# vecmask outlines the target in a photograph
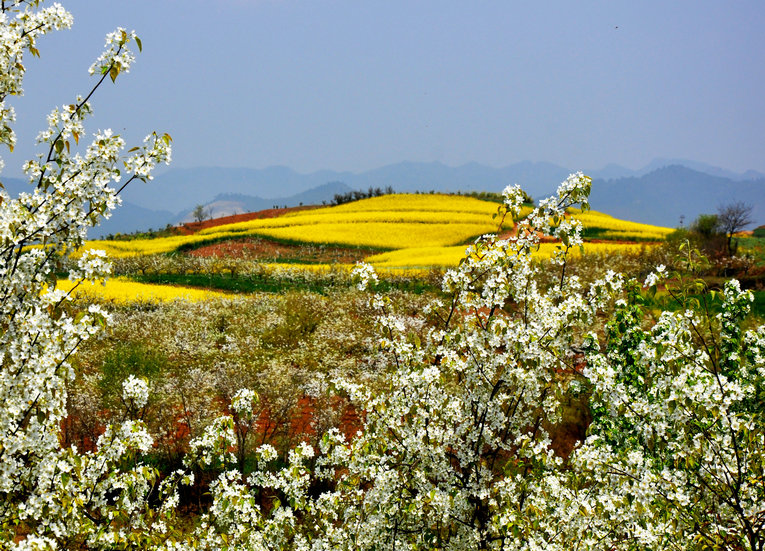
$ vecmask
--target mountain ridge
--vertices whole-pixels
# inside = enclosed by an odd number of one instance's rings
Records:
[[[436,162],[404,161],[360,173],[325,170],[302,174],[288,167],[276,166],[258,169],[209,167],[170,169],[158,175],[153,183],[130,186],[122,193],[123,205],[111,218],[89,232],[91,237],[157,228],[192,220],[191,212],[196,205],[204,205],[216,217],[280,206],[330,203],[335,195],[350,191],[392,187],[397,192],[414,192],[501,191],[505,186],[519,183],[535,200],[553,194],[558,186],[572,171],[553,163],[524,161],[501,168],[491,167],[474,162],[452,167]],[[753,207],[752,217],[756,225],[765,223],[765,176],[755,171],[737,173],[702,163],[682,160],[658,167],[664,160],[658,158],[639,170],[632,170],[613,164],[586,173],[594,178],[590,202],[593,209],[634,221],[673,227],[684,221],[687,225],[701,213],[714,213],[720,205],[742,200]],[[5,178],[3,183],[11,196],[31,187],[20,178]]]

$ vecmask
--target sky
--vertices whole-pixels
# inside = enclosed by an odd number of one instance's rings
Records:
[[[41,59],[26,58],[25,96],[12,101],[17,111],[18,154],[6,156],[6,175],[19,175],[21,160],[32,155],[34,139],[52,106],[68,103],[94,83],[86,70],[101,51],[105,34],[119,26],[137,30],[144,47],[130,73],[98,91],[93,103],[96,114],[88,129],[111,128],[134,143],[151,131],[168,132],[174,139],[174,167],[216,166],[261,168],[280,164],[305,173],[322,169],[362,171],[402,161],[440,162],[455,167],[472,161],[500,168],[523,160],[552,162],[572,169],[598,169],[611,162],[636,169],[659,157],[691,159],[740,172],[751,169],[765,173],[765,4],[760,0],[628,0],[543,1],[484,0],[60,0],[75,17],[74,28],[45,37],[39,44]]]

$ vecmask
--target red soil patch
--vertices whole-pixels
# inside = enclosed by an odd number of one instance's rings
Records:
[[[257,259],[271,261],[299,261],[305,263],[314,263],[331,264],[335,263],[352,264],[371,254],[369,251],[324,246],[319,244],[314,245],[306,244],[295,245],[280,243],[264,239],[252,237],[241,240],[231,240],[200,247],[187,253],[191,255],[202,257]]]
[[[308,263],[339,263],[352,264],[368,256],[371,252],[350,248],[334,247],[317,244],[313,245],[307,244],[295,245],[280,243],[260,238],[252,238],[231,240],[200,247],[189,252],[190,255],[202,257],[261,259],[271,261],[283,261],[297,260]],[[317,205],[297,207],[270,209],[184,224],[175,228],[179,235],[190,235],[207,228],[259,219],[275,218],[291,212],[321,208]]]
[[[307,396],[302,396],[298,402],[298,410],[290,421],[290,436],[316,435],[316,431],[314,427],[315,404],[314,400]],[[353,439],[357,432],[363,429],[363,417],[352,404],[345,404],[341,406],[334,406],[342,408],[342,414],[338,424],[338,428],[345,436],[349,440]],[[267,431],[269,420],[262,416],[258,420],[258,427],[263,433],[264,427]]]
[[[319,208],[319,206],[312,205],[308,206],[271,209],[267,209],[255,212],[233,215],[197,222],[186,223],[176,227],[181,235],[190,235],[204,229],[229,224],[248,221],[255,219],[265,219],[278,217],[290,212]]]

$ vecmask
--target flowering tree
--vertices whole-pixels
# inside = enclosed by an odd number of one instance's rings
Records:
[[[140,422],[129,421],[108,428],[99,440],[96,454],[59,447],[59,425],[65,417],[66,383],[73,375],[68,361],[79,345],[95,333],[108,317],[98,306],[79,312],[70,309],[68,295],[55,288],[55,273],[84,240],[86,229],[95,225],[119,203],[118,192],[108,186],[125,176],[122,187],[136,179],[147,180],[154,166],[170,159],[169,137],[152,134],[126,158],[121,155],[125,141],[107,130],[98,132],[89,145],[80,150],[80,141],[85,138],[84,120],[92,113],[88,100],[108,77],[113,81],[129,69],[134,57],[127,46],[132,42],[141,45],[135,34],[120,29],[107,35],[105,50],[89,70],[98,79],[88,94],[50,112],[47,129],[37,136],[41,153],[23,167],[32,187],[13,200],[0,189],[0,430],[0,537],[6,546],[16,539],[19,547],[28,548],[86,545],[94,547],[113,545],[141,535],[145,522],[146,498],[154,476],[145,466],[128,461],[133,454],[147,450],[152,441]],[[71,26],[72,16],[57,4],[44,8],[37,2],[2,2],[0,22],[0,141],[12,149],[15,143],[14,112],[7,100],[22,93],[25,54],[38,55],[37,41],[43,34]],[[108,264],[101,253],[83,254],[69,276],[78,282],[104,274]],[[139,381],[131,380],[125,385],[125,400],[138,409],[145,400]],[[137,531],[131,532],[118,529],[127,526]]]
[[[575,463],[581,477],[587,480],[586,491],[579,496],[580,506],[599,525],[597,541],[599,546],[634,546],[663,549],[736,549],[763,550],[765,541],[765,325],[745,332],[741,327],[753,299],[751,292],[742,292],[736,280],[725,284],[720,314],[710,315],[706,307],[661,313],[655,325],[645,329],[642,299],[634,287],[621,302],[607,327],[602,351],[593,336],[589,342],[585,372],[592,389],[593,423],[590,436],[576,454]],[[688,304],[688,287],[668,288],[682,306]],[[667,275],[661,269],[645,282],[652,289]]]
[[[611,272],[587,287],[566,272],[567,250],[581,245],[581,227],[565,217],[565,208],[579,201],[585,209],[590,180],[578,173],[562,184],[557,197],[542,201],[529,217],[518,222],[517,236],[506,241],[487,236],[469,248],[465,261],[443,279],[448,301],[436,301],[426,312],[432,325],[423,338],[414,330],[417,321],[394,314],[386,297],[373,295],[372,302],[379,312],[380,344],[391,360],[387,391],[378,393],[357,382],[337,381],[366,415],[363,430],[348,440],[336,430],[326,433],[318,451],[304,445],[291,452],[287,468],[273,469],[274,450],[266,445],[257,451],[259,470],[245,478],[225,454],[235,443],[233,419],[223,418],[193,445],[201,458],[218,448],[220,461],[230,462],[212,487],[214,504],[197,531],[198,540],[210,549],[232,544],[253,549],[737,549],[763,550],[765,509],[763,377],[765,373],[765,328],[741,330],[752,296],[732,282],[725,287],[720,315],[692,304],[697,285],[666,283],[680,310],[661,313],[651,327],[643,300],[668,276],[663,265],[641,285]],[[588,395],[593,419],[587,439],[566,459],[552,451],[551,432],[560,420],[561,398],[574,391]],[[559,271],[553,286],[540,287],[530,255],[543,233],[555,235],[561,243],[550,268]],[[505,191],[507,213],[518,217],[521,195],[513,187]],[[369,265],[357,268],[362,290],[374,284],[377,277]],[[275,499],[265,510],[259,505],[267,494]]]

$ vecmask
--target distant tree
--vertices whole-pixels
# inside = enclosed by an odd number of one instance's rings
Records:
[[[195,222],[202,222],[207,219],[211,217],[211,213],[209,209],[205,209],[204,205],[199,204],[193,209],[192,215],[194,218]]]
[[[671,242],[681,242],[685,240],[689,240],[695,248],[701,250],[710,257],[718,257],[725,256],[727,252],[726,240],[720,229],[720,222],[716,214],[700,214],[689,226],[687,230],[683,228],[677,229],[673,236],[667,239]]]
[[[736,247],[733,240],[733,235],[752,223],[751,214],[753,209],[752,205],[740,201],[725,205],[721,205],[718,209],[717,218],[719,231],[725,235],[728,255],[732,257],[735,252]]]
[[[700,214],[690,226],[690,231],[703,238],[711,238],[719,233],[719,227],[720,223],[717,215],[713,214]]]
[[[384,190],[378,187],[377,188],[369,187],[367,191],[357,190],[353,190],[343,194],[335,194],[331,203],[331,205],[340,205],[346,203],[360,200],[394,193],[393,188],[389,186]]]

